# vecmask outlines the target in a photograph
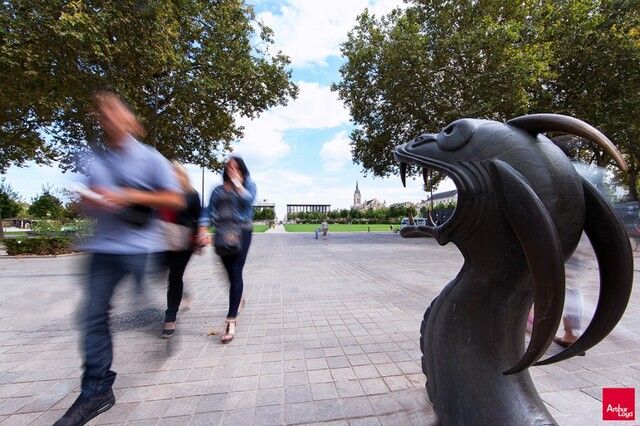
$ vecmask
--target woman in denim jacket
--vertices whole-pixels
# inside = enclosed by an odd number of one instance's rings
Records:
[[[233,339],[236,327],[236,319],[240,305],[245,303],[242,297],[243,291],[243,280],[242,273],[252,238],[253,203],[256,196],[256,187],[243,160],[237,156],[232,156],[225,163],[223,174],[223,184],[216,187],[212,192],[208,206],[203,211],[200,221],[199,240],[202,245],[206,244],[207,226],[214,225],[216,232],[214,245],[228,274],[230,284],[229,299],[229,308],[226,320],[225,330],[221,338],[223,343],[227,343]]]

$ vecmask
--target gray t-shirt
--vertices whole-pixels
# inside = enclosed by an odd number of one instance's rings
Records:
[[[95,157],[89,168],[88,187],[101,187],[116,191],[123,187],[152,191],[164,190],[180,192],[180,188],[169,162],[159,152],[130,136],[121,150],[110,150],[104,154]],[[97,219],[95,235],[81,245],[83,249],[90,252],[114,254],[137,254],[162,252],[167,249],[158,220],[154,218],[143,227],[137,227],[120,218],[116,212],[94,209],[90,209],[87,213]]]

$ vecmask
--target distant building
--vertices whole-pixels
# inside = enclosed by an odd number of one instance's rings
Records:
[[[361,203],[361,194],[358,187],[358,182],[356,182],[356,186],[353,198],[353,207],[357,209],[358,208],[360,207]]]
[[[275,203],[269,203],[268,200],[264,199],[263,198],[262,202],[255,203],[253,206],[256,211],[271,210],[275,211]]]
[[[386,202],[381,202],[375,198],[373,199],[362,202],[362,199],[358,184],[356,181],[356,187],[354,192],[352,209],[353,208],[357,210],[362,210],[377,209],[382,208],[386,206]]]
[[[433,202],[433,206],[434,204],[453,202],[457,200],[457,190],[451,190],[433,194],[433,201],[430,196],[425,200],[420,201],[416,206],[419,211],[423,207],[430,208]]]
[[[375,199],[368,200],[361,204],[357,209],[360,210],[378,209],[386,207],[386,203],[385,202],[381,202],[378,200],[374,198]]]
[[[331,205],[329,204],[287,204],[287,214],[305,212],[305,213],[312,212],[329,213]]]
[[[444,203],[454,201],[458,200],[457,199],[457,190],[450,190],[452,191],[447,191],[434,194],[432,200],[430,196],[429,198],[428,196],[427,200],[429,202],[433,201],[434,205],[436,203]]]

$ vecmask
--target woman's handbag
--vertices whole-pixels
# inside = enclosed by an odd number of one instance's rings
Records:
[[[193,245],[193,229],[189,227],[166,221],[160,221],[167,245],[168,251],[186,251],[191,249]]]
[[[226,256],[236,254],[241,251],[242,245],[241,237],[242,237],[240,229],[236,228],[220,228],[215,230],[214,239],[214,247],[217,254],[221,256]]]
[[[136,204],[125,208],[119,211],[117,214],[118,217],[129,224],[135,227],[142,228],[147,226],[151,220],[153,215],[153,209],[150,207]]]

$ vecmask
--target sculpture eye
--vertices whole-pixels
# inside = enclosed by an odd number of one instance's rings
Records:
[[[436,142],[436,135],[432,134],[423,134],[414,139],[411,145],[412,148],[416,148],[422,145],[429,143]]]
[[[441,131],[437,136],[438,147],[443,150],[448,151],[453,151],[462,148],[471,138],[478,126],[478,120],[465,119],[461,119],[450,124]]]

